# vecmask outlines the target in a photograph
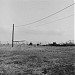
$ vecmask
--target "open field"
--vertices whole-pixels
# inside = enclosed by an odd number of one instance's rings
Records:
[[[75,47],[51,47],[45,46],[47,47],[41,46],[36,47],[32,46],[17,46],[13,48],[7,46],[5,47],[0,47],[0,75],[75,75],[74,72],[75,74],[75,68],[74,70],[75,66]]]

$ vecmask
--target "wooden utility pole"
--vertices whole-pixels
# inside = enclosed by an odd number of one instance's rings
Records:
[[[14,45],[14,25],[13,23],[12,35],[12,48]]]

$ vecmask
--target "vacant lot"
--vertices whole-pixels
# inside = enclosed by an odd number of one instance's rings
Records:
[[[75,65],[75,47],[46,47],[40,46],[36,47],[32,46],[16,46],[13,48],[6,46],[8,47],[0,47],[0,75],[75,75],[74,72],[75,74],[75,69],[74,71]]]

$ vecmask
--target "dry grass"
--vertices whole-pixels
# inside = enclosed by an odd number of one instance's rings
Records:
[[[19,47],[20,46],[12,48],[10,47],[6,47],[8,48],[4,47],[0,48],[0,75],[46,75],[44,74],[49,75],[75,75],[74,72],[75,74],[74,66],[75,68],[75,47],[37,47],[27,46]]]

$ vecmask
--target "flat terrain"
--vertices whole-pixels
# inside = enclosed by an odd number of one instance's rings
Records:
[[[75,74],[75,68],[74,70],[75,66],[75,47],[70,46],[66,47],[60,47],[40,46],[37,47],[33,46],[16,46],[13,48],[12,48],[8,46],[1,46],[0,49],[0,75],[75,75],[74,72]]]

